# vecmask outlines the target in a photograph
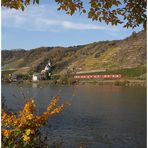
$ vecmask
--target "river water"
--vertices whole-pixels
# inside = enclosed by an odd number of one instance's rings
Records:
[[[38,112],[43,112],[48,105],[52,96],[59,95],[63,101],[71,101],[71,106],[62,113],[53,117],[48,120],[50,124],[46,126],[46,130],[48,133],[49,142],[58,141],[56,142],[63,141],[64,148],[76,148],[80,147],[95,148],[146,148],[146,88],[138,87],[103,86],[93,85],[71,86],[52,86],[40,84],[27,84],[29,85],[20,84],[18,85],[10,83],[12,84],[2,84],[2,95],[5,97],[8,107],[14,110],[18,110],[22,108],[23,96],[28,97],[35,97]]]

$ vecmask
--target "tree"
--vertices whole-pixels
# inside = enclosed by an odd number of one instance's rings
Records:
[[[145,0],[55,0],[56,4],[57,2],[59,6],[57,9],[59,10],[63,10],[67,13],[65,14],[73,15],[78,10],[80,14],[85,13],[87,13],[88,17],[89,18],[93,20],[101,22],[103,21],[107,24],[111,23],[113,25],[123,24],[123,27],[128,28],[134,28],[142,24],[145,29],[146,27],[146,23],[147,19],[146,10],[147,1]],[[25,7],[29,5],[31,3],[35,4],[39,4],[39,0],[2,0],[1,4],[5,7],[17,9],[22,9],[24,12]]]
[[[45,79],[48,80],[50,79],[49,72],[47,70],[45,73]]]

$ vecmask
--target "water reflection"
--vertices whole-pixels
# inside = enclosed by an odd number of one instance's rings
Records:
[[[38,84],[37,86],[37,83],[32,83],[32,88],[37,88]]]
[[[39,112],[42,112],[47,106],[52,96],[59,94],[63,101],[66,100],[71,100],[71,106],[63,113],[50,119],[51,126],[47,127],[46,131],[50,131],[49,132],[50,141],[54,140],[60,137],[64,140],[65,147],[75,148],[81,145],[87,145],[87,147],[99,148],[97,147],[106,148],[110,147],[117,148],[142,148],[146,147],[146,89],[144,88],[125,87],[101,86],[94,85],[84,86],[63,86],[61,89],[61,86],[38,85],[34,84],[30,85],[18,85],[13,84],[9,85],[2,85],[2,91],[7,100],[9,106],[17,110],[21,107],[21,102],[23,102],[22,95],[19,90],[21,89],[26,96],[30,97],[34,96],[37,102],[37,105]],[[17,97],[13,96],[14,92]]]

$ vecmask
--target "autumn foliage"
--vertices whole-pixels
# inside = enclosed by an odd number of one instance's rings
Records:
[[[3,110],[2,113],[2,146],[7,147],[7,146],[14,147],[18,147],[21,145],[24,147],[35,147],[36,143],[41,146],[40,144],[41,140],[38,136],[39,134],[39,129],[47,122],[49,117],[53,116],[53,115],[61,113],[63,110],[68,104],[69,103],[64,103],[58,106],[57,104],[60,100],[60,98],[58,97],[54,97],[48,106],[46,111],[41,114],[42,115],[37,115],[35,111],[35,103],[34,99],[29,99],[31,100],[27,101],[22,110],[15,114],[11,112],[7,113],[7,112]]]
[[[66,12],[66,14],[72,15],[78,11],[81,14],[86,13],[88,17],[89,18],[94,21],[104,22],[107,24],[111,23],[110,24],[114,25],[123,24],[123,27],[128,28],[134,28],[142,24],[144,28],[146,28],[147,16],[146,10],[147,8],[147,1],[145,0],[97,0],[87,0],[89,1],[81,0],[55,0],[55,1],[58,5],[58,10],[62,10]],[[42,0],[2,0],[1,4],[5,7],[24,10],[26,7],[32,3],[35,4],[40,4],[38,3]]]

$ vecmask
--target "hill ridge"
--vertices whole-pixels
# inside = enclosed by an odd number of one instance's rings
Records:
[[[75,67],[80,68],[85,71],[86,70],[92,70],[105,69],[112,70],[116,69],[133,68],[137,67],[146,66],[146,31],[142,31],[138,33],[134,33],[129,37],[125,38],[124,40],[102,41],[92,43],[84,45],[80,45],[71,47],[41,47],[33,49],[27,50],[22,49],[8,50],[2,50],[2,66],[3,66],[5,70],[12,69],[16,69],[16,73],[27,73],[31,71],[40,71],[46,64],[49,59],[51,59],[53,64],[54,64],[55,69],[53,70],[56,72],[64,72],[67,68],[71,68]]]

